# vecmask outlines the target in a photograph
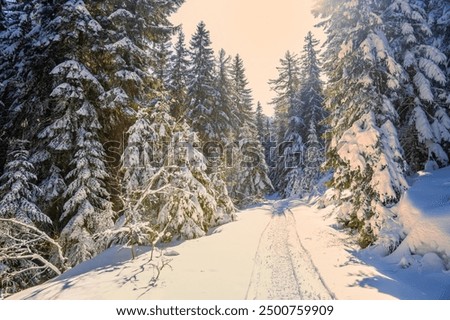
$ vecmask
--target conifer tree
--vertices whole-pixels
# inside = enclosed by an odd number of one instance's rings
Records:
[[[220,141],[220,132],[217,126],[227,121],[227,119],[219,118],[214,116],[221,116],[214,110],[217,93],[214,88],[214,54],[211,45],[210,35],[204,22],[200,22],[197,26],[196,32],[194,33],[190,42],[190,65],[188,71],[188,95],[190,99],[188,106],[189,109],[187,115],[191,122],[193,130],[199,134],[200,139],[203,143],[211,141],[215,142]]]
[[[218,56],[215,77],[214,87],[216,91],[216,99],[215,112],[221,115],[221,116],[225,121],[217,124],[221,133],[220,142],[219,140],[222,149],[233,142],[228,140],[238,129],[242,120],[241,115],[234,101],[234,97],[235,87],[229,71],[230,69],[230,58],[223,49],[221,49]]]
[[[299,98],[301,101],[301,106],[299,112],[303,125],[301,134],[305,142],[310,134],[311,122],[314,122],[314,125],[318,131],[319,136],[323,134],[325,131],[323,127],[318,125],[322,122],[326,115],[323,103],[323,82],[321,79],[321,64],[319,60],[320,51],[317,49],[319,42],[310,31],[309,31],[304,40],[305,44],[304,43],[303,51],[300,57],[300,87]]]
[[[125,187],[126,198],[128,202],[123,217],[119,221],[117,228],[113,233],[117,241],[144,244],[152,244],[162,232],[161,240],[171,240],[175,238],[190,239],[205,235],[210,227],[231,221],[234,217],[234,208],[225,188],[220,189],[218,184],[206,174],[206,159],[194,146],[199,143],[198,139],[186,123],[176,123],[174,118],[169,115],[169,109],[166,103],[159,101],[153,110],[141,111],[139,120],[130,128],[129,147],[124,153]]]
[[[391,249],[401,241],[399,234],[397,238],[388,238],[386,230],[394,216],[387,208],[395,204],[406,187],[404,162],[395,124],[398,120],[398,115],[391,101],[395,91],[400,87],[399,79],[403,69],[396,61],[383,31],[383,22],[380,16],[384,9],[383,4],[377,1],[342,1],[338,3],[334,1],[323,0],[318,3],[316,13],[326,20],[322,23],[328,36],[327,49],[324,54],[325,68],[329,80],[325,103],[330,114],[328,120],[329,128],[326,166],[335,172],[330,185],[340,191],[348,190],[353,195],[348,199],[341,197],[341,201],[350,205],[341,207],[339,218],[343,224],[358,231],[360,246],[365,247],[377,241],[385,241],[386,249]]]
[[[447,146],[450,142],[450,114],[448,110],[448,95],[446,69],[447,57],[439,50],[433,34],[433,19],[430,15],[431,2],[426,2],[407,0],[396,0],[388,7],[385,14],[390,28],[392,41],[397,60],[401,63],[405,71],[406,78],[402,85],[403,89],[400,99],[398,109],[400,113],[400,139],[405,151],[405,158],[413,172],[427,168],[437,168],[449,164],[449,154]]]
[[[288,51],[285,54],[284,58],[280,59],[280,65],[277,69],[279,74],[277,79],[273,79],[269,81],[271,88],[276,94],[275,98],[270,102],[274,106],[275,114],[275,119],[274,119],[276,130],[278,144],[284,140],[289,120],[289,110],[298,103],[298,94],[300,82],[299,77],[299,61],[297,56]]]
[[[304,149],[302,137],[300,133],[303,122],[301,115],[299,95],[300,84],[299,73],[299,61],[296,55],[292,54],[288,51],[285,55],[284,59],[280,60],[281,66],[277,68],[279,72],[278,78],[270,81],[271,89],[278,95],[270,102],[274,105],[275,111],[275,124],[277,132],[277,138],[275,167],[272,173],[272,179],[276,189],[283,197],[287,197],[300,194],[300,190],[297,190],[299,185],[298,180],[301,175]]]
[[[245,73],[244,63],[238,53],[234,58],[232,62],[231,70],[232,92],[232,98],[234,105],[235,110],[239,115],[239,130],[246,126],[251,130],[255,130],[253,103],[252,93],[247,79]]]
[[[232,162],[227,174],[227,184],[230,195],[238,206],[244,206],[255,202],[259,200],[265,195],[272,190],[272,185],[268,175],[268,168],[265,161],[264,150],[262,145],[258,138],[258,131],[256,127],[256,119],[252,104],[253,99],[246,75],[243,60],[237,54],[232,62],[230,70],[231,80],[231,93],[233,109],[231,113],[236,117],[233,118],[234,128],[234,144],[226,144],[231,147],[232,156]]]
[[[35,170],[33,164],[29,162],[29,142],[24,140],[16,140],[11,144],[12,150],[9,154],[9,158],[5,168],[5,172],[0,178],[0,217],[10,219],[16,219],[28,224],[51,224],[50,218],[42,212],[36,204],[36,198],[42,192],[35,183],[37,178],[34,172]]]
[[[260,102],[258,100],[257,104],[256,113],[256,127],[258,134],[258,138],[260,142],[264,145],[265,140],[265,136],[268,134],[265,123],[266,123],[266,118],[263,112],[262,106]]]
[[[5,296],[14,293],[31,286],[39,284],[61,273],[64,268],[64,260],[59,245],[46,234],[42,229],[47,229],[51,223],[50,218],[36,205],[36,198],[41,191],[35,183],[37,178],[33,164],[29,162],[29,142],[24,140],[14,140],[11,144],[11,151],[8,156],[8,161],[4,173],[0,178],[0,296]]]
[[[188,52],[185,46],[185,37],[183,32],[181,29],[178,33],[178,37],[171,55],[168,68],[169,77],[167,87],[169,93],[173,101],[171,105],[171,113],[176,119],[180,119],[186,113],[187,95],[187,69],[189,64],[188,57]]]
[[[316,128],[316,123],[313,116],[310,120],[310,124],[309,133],[305,145],[306,150],[304,160],[304,173],[301,179],[302,183],[301,190],[303,190],[312,196],[319,195],[324,191],[322,186],[319,185],[320,178],[322,178],[321,167],[325,160],[324,157],[324,148],[319,139]]]

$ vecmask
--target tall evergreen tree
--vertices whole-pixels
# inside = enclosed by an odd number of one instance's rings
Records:
[[[240,114],[234,102],[233,96],[235,87],[229,71],[230,69],[230,58],[222,48],[218,54],[215,76],[214,87],[216,92],[215,107],[215,113],[219,114],[225,121],[217,124],[221,133],[220,143],[223,150],[226,146],[232,143],[229,139],[237,130],[241,121]]]
[[[292,110],[298,101],[298,94],[300,83],[299,75],[300,69],[298,57],[287,50],[284,58],[280,59],[280,65],[277,69],[279,74],[277,79],[273,79],[269,81],[271,88],[276,94],[275,98],[270,102],[274,106],[275,114],[274,122],[276,127],[277,141],[278,144],[283,141],[288,127],[289,117],[289,110]]]
[[[323,102],[323,83],[321,79],[321,64],[319,60],[319,52],[317,48],[319,41],[315,39],[312,33],[308,32],[304,42],[305,42],[302,54],[300,58],[301,79],[301,83],[299,95],[300,103],[300,108],[296,111],[300,117],[299,121],[300,127],[300,133],[305,143],[304,166],[304,172],[300,179],[300,190],[305,193],[309,193],[318,194],[319,190],[318,183],[321,177],[320,168],[324,159],[324,155],[323,142],[321,137],[325,131],[325,127],[322,123],[326,115],[326,113]]]
[[[274,105],[275,111],[275,124],[277,132],[277,139],[275,167],[272,173],[272,179],[276,188],[283,197],[287,197],[301,194],[300,190],[298,190],[300,178],[302,174],[302,167],[304,147],[302,137],[300,133],[303,122],[301,115],[301,106],[299,98],[300,81],[299,77],[300,73],[299,65],[299,61],[296,55],[292,54],[288,51],[285,55],[284,59],[280,60],[281,66],[277,68],[279,72],[278,78],[270,81],[272,90],[278,95],[270,102]]]
[[[359,244],[364,247],[377,240],[382,241],[387,239],[388,246],[395,246],[401,239],[388,239],[382,235],[393,218],[393,214],[387,209],[397,202],[407,185],[403,157],[395,125],[398,115],[391,101],[395,91],[400,88],[399,80],[403,69],[396,61],[383,31],[383,22],[381,18],[384,3],[377,1],[340,1],[323,0],[318,3],[316,13],[326,20],[322,23],[328,36],[327,49],[324,54],[325,68],[329,79],[326,96],[325,104],[330,114],[328,121],[330,128],[328,135],[327,167],[335,172],[330,185],[340,191],[349,190],[352,195],[350,199],[341,197],[341,201],[350,205],[342,207],[339,219],[344,225],[359,231]]]
[[[256,113],[256,127],[258,134],[258,138],[262,145],[263,143],[264,145],[265,137],[268,133],[266,129],[265,122],[266,124],[266,117],[263,113],[263,111],[261,103],[258,100],[257,104]]]
[[[36,205],[36,199],[42,191],[35,185],[37,178],[34,172],[35,170],[33,164],[29,162],[29,142],[24,140],[15,140],[11,145],[12,149],[9,155],[9,160],[5,168],[5,172],[0,178],[0,218],[16,219],[28,224],[51,224],[50,218],[42,212],[40,208]]]
[[[173,101],[171,104],[171,113],[176,119],[180,119],[186,113],[187,95],[187,69],[189,64],[188,57],[188,52],[185,46],[185,37],[183,32],[181,29],[178,33],[178,37],[171,56],[170,59],[168,69],[169,77],[167,85],[167,88]]]
[[[225,190],[217,189],[217,185],[206,173],[206,165],[204,156],[193,146],[199,143],[197,136],[190,129],[186,123],[176,123],[174,118],[169,115],[169,108],[164,102],[158,102],[154,110],[141,110],[139,120],[130,128],[128,145],[123,158],[123,168],[126,172],[124,181],[127,204],[123,216],[119,221],[117,228],[113,233],[115,241],[142,244],[151,244],[160,237],[164,240],[171,240],[175,238],[190,239],[205,235],[210,227],[231,221],[234,217],[234,208]]]
[[[246,75],[243,60],[237,54],[232,62],[230,74],[231,76],[231,95],[233,108],[231,114],[234,114],[233,122],[234,124],[234,138],[235,142],[232,149],[232,162],[227,175],[227,184],[230,195],[234,200],[237,205],[242,206],[258,201],[265,195],[272,190],[272,185],[268,175],[268,168],[265,161],[264,149],[258,138],[258,132],[256,126],[256,119],[252,104],[253,99]]]
[[[238,53],[234,58],[232,62],[231,69],[232,93],[232,99],[234,104],[235,110],[239,115],[239,130],[242,130],[242,126],[246,126],[253,131],[255,125],[254,120],[253,101],[251,89],[249,88],[249,84],[245,74],[244,62]]]
[[[222,114],[218,114],[215,109],[215,99],[217,94],[214,88],[214,66],[215,68],[214,54],[211,45],[210,35],[204,22],[200,22],[197,26],[196,32],[194,33],[190,42],[190,65],[188,71],[188,95],[190,98],[187,115],[192,124],[192,128],[198,133],[201,141],[205,143],[210,141],[219,142],[221,134],[217,126],[227,121],[227,118],[218,117]]]
[[[319,182],[322,176],[321,167],[325,161],[324,154],[324,148],[318,135],[316,128],[316,123],[314,118],[311,118],[309,132],[305,145],[304,168],[304,173],[301,179],[301,184],[300,189],[312,196],[322,194],[324,190],[323,189],[324,186],[319,185]]]
[[[304,125],[302,129],[302,138],[306,141],[310,133],[311,122],[314,122],[314,125],[318,131],[319,135],[323,134],[325,130],[320,124],[326,116],[326,112],[323,103],[323,82],[321,79],[321,64],[319,58],[320,52],[317,48],[320,42],[315,38],[311,32],[308,32],[304,40],[305,43],[303,49],[300,59],[300,96],[301,104],[300,115]]]
[[[432,1],[395,0],[387,9],[385,14],[397,59],[403,66],[406,78],[402,84],[404,90],[401,95],[398,108],[400,112],[400,138],[405,151],[405,158],[414,173],[426,167],[431,169],[449,164],[449,157],[448,146],[450,142],[450,114],[448,110],[448,97],[447,80],[445,68],[447,58],[439,49],[432,31],[433,25],[433,20],[431,16]]]
[[[41,191],[35,183],[37,178],[34,172],[35,168],[29,160],[29,142],[24,140],[14,140],[11,144],[11,148],[4,174],[0,178],[0,296],[3,297],[31,286],[39,284],[61,273],[64,268],[64,259],[59,245],[46,234],[42,229],[47,229],[51,223],[50,218],[36,205],[36,198]]]

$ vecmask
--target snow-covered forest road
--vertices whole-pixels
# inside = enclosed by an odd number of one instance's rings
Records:
[[[308,252],[301,243],[300,237],[297,232],[295,218],[291,211],[283,201],[273,203],[273,216],[261,235],[257,251],[255,257],[255,262],[247,294],[245,299],[294,300],[332,299],[334,296],[325,285],[317,269],[313,263]]]
[[[388,299],[448,299],[449,275],[437,268],[433,271],[422,262],[405,269],[389,259],[370,255],[370,252],[360,252],[352,236],[336,227],[332,208],[318,209],[299,200],[266,200],[265,202],[238,213],[237,221],[218,227],[202,238],[164,245],[158,258],[170,263],[162,271],[156,283],[150,281],[157,271],[149,261],[148,248],[142,247],[137,250],[139,256],[132,261],[129,247],[119,246],[112,247],[93,259],[80,264],[62,275],[43,284],[23,291],[9,298],[13,299],[56,299],[207,300],[251,299],[263,300],[336,299],[340,300],[367,299],[373,300]]]

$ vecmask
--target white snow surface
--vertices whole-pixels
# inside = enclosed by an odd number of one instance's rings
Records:
[[[391,257],[398,260],[407,265],[415,264],[419,258],[418,265],[419,269],[434,269],[438,266],[442,267],[443,265],[450,270],[450,166],[436,171],[426,172],[421,172],[413,179],[411,188],[405,193],[400,202],[395,209],[405,229],[407,236],[400,246]],[[430,266],[430,255],[434,255],[434,263]]]
[[[383,258],[375,254],[375,250],[358,251],[352,236],[336,228],[332,207],[320,210],[299,200],[267,200],[264,204],[239,212],[237,221],[218,227],[204,237],[179,243],[173,243],[162,248],[163,254],[153,261],[170,260],[170,266],[166,266],[155,285],[151,280],[156,273],[149,260],[149,248],[138,248],[138,257],[132,261],[130,248],[121,246],[110,248],[95,258],[79,265],[47,283],[25,290],[9,298],[11,299],[151,299],[155,300],[182,299],[191,300],[292,299],[364,299],[368,300],[393,299],[450,299],[450,276],[439,264],[440,258],[429,253],[423,259],[429,268],[403,268],[389,257]]]

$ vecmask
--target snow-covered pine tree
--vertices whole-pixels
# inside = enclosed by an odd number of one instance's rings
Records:
[[[170,39],[167,40],[162,39],[154,44],[155,60],[154,74],[159,83],[163,85],[163,90],[166,90],[166,85],[169,79],[169,73],[168,68],[170,56],[170,52],[171,44]]]
[[[269,81],[272,90],[276,93],[276,97],[270,103],[274,105],[275,113],[275,123],[277,134],[277,138],[275,167],[271,174],[276,190],[284,197],[299,195],[302,193],[299,189],[302,172],[302,167],[304,147],[302,137],[300,133],[303,122],[301,115],[301,106],[299,98],[300,81],[299,76],[299,61],[296,55],[287,51],[283,59],[280,59],[281,66],[277,67],[279,74],[278,78]]]
[[[29,142],[24,140],[16,140],[11,143],[12,149],[8,156],[8,161],[5,167],[5,172],[0,178],[0,217],[8,219],[13,218],[21,221],[27,224],[32,224],[43,225],[52,223],[49,217],[43,213],[36,204],[36,198],[42,192],[35,184],[37,178],[35,174],[35,169],[32,163],[29,162]]]
[[[102,86],[84,65],[74,60],[68,60],[56,66],[51,72],[55,79],[55,88],[51,94],[55,105],[61,117],[51,124],[41,133],[41,137],[47,139],[50,152],[65,151],[70,151],[72,158],[69,163],[71,169],[65,177],[68,185],[64,193],[65,201],[62,214],[59,219],[64,225],[60,239],[62,247],[70,265],[74,265],[93,257],[104,248],[104,244],[95,241],[95,237],[112,226],[112,204],[109,200],[110,195],[105,188],[105,182],[107,175],[105,161],[106,156],[98,134],[102,127],[98,119],[97,107],[98,98],[103,92]]]
[[[160,55],[158,48],[165,50],[166,44],[175,29],[168,19],[169,15],[175,12],[184,0],[144,0],[128,1],[110,0],[100,1],[87,2],[87,8],[97,20],[102,41],[94,48],[97,59],[91,69],[105,89],[100,99],[101,110],[98,110],[99,120],[102,125],[102,139],[105,144],[107,156],[111,161],[107,162],[109,175],[107,186],[116,209],[121,210],[121,177],[117,175],[120,164],[121,150],[126,148],[124,135],[135,120],[136,112],[142,107],[147,107],[163,88],[162,77],[161,73],[165,73],[164,68],[160,64],[164,59],[165,52]]]
[[[256,126],[258,138],[260,142],[264,145],[266,135],[268,134],[267,129],[265,124],[266,124],[267,117],[263,114],[262,104],[258,101],[255,115],[256,117]]]
[[[233,59],[231,67],[230,72],[232,87],[232,98],[234,105],[235,110],[239,115],[240,122],[238,128],[242,128],[242,126],[247,126],[250,130],[255,130],[255,123],[253,107],[253,103],[252,92],[249,85],[245,72],[244,63],[242,59],[238,53]]]
[[[188,80],[187,84],[189,101],[188,106],[187,117],[191,123],[193,130],[199,134],[200,140],[204,143],[212,141],[219,142],[222,135],[218,126],[228,121],[224,118],[214,110],[217,93],[214,87],[214,75],[215,61],[209,33],[204,22],[200,22],[197,26],[196,32],[194,33],[190,42],[190,65],[188,69]]]
[[[123,213],[118,220],[112,234],[108,236],[113,243],[150,245],[158,234],[158,230],[155,226],[158,212],[154,204],[158,196],[158,192],[145,195],[152,179],[164,165],[164,160],[167,155],[175,119],[170,116],[166,107],[163,103],[158,103],[153,108],[143,108],[138,111],[136,122],[127,131],[128,140],[122,158],[122,168],[123,176],[122,183],[123,187],[122,194],[124,205]]]
[[[343,225],[358,231],[360,246],[365,247],[379,240],[390,250],[401,241],[401,233],[389,230],[394,215],[387,209],[397,202],[407,185],[403,157],[395,125],[398,116],[392,102],[393,92],[399,89],[399,79],[403,69],[396,61],[383,31],[383,21],[381,15],[384,3],[377,1],[346,1],[320,0],[314,12],[325,20],[321,23],[328,37],[326,50],[324,54],[324,66],[329,80],[326,93],[325,105],[330,114],[328,121],[330,129],[328,133],[327,168],[334,170],[334,176],[329,185],[340,191],[341,204],[339,218]],[[344,194],[349,194],[349,198],[344,198]]]
[[[167,89],[172,99],[171,106],[171,115],[178,120],[185,114],[187,101],[187,70],[189,63],[187,50],[185,46],[185,37],[183,31],[179,29],[178,37],[169,60],[168,72],[169,76],[167,84]]]
[[[302,138],[306,141],[310,133],[311,125],[313,121],[320,138],[320,136],[325,132],[325,128],[320,124],[326,115],[323,103],[323,82],[321,79],[321,64],[319,59],[320,51],[316,48],[319,46],[319,42],[310,31],[309,31],[304,40],[304,44],[303,51],[300,57],[300,89],[299,98],[301,101],[300,115],[303,121],[304,126],[302,128]]]
[[[309,132],[306,142],[305,146],[304,167],[304,173],[301,179],[302,183],[301,190],[303,190],[307,193],[312,196],[319,195],[323,194],[324,190],[323,191],[324,186],[318,184],[322,176],[321,167],[325,160],[324,149],[323,145],[320,140],[316,129],[317,125],[314,117],[309,120],[310,125]]]
[[[274,148],[274,141],[272,141],[273,132],[270,117],[263,114],[262,106],[260,102],[257,102],[256,117],[257,137],[264,149],[264,155],[266,164],[269,166],[269,173],[271,164],[272,166],[271,156],[272,148]]]
[[[234,144],[228,143],[227,146],[231,146],[232,155],[231,164],[228,168],[227,179],[227,184],[230,195],[238,206],[248,205],[259,200],[265,195],[273,189],[268,174],[268,168],[265,162],[264,150],[261,143],[258,138],[258,131],[256,127],[256,119],[252,104],[253,99],[245,71],[244,63],[238,53],[233,60],[230,69],[231,84],[230,88],[232,108],[230,111],[234,118],[232,118]]]
[[[241,207],[261,201],[265,195],[273,191],[273,187],[271,181],[268,176],[268,167],[265,161],[264,149],[254,132],[249,127],[243,127],[236,138],[236,144],[233,149],[232,165],[228,168],[227,181],[228,190],[230,195],[237,206]]]
[[[189,239],[203,236],[211,226],[227,222],[234,218],[234,208],[231,201],[227,195],[226,189],[217,189],[217,185],[206,174],[206,159],[195,147],[200,141],[185,122],[176,123],[174,118],[170,116],[168,104],[161,101],[151,110],[140,112],[140,118],[130,129],[129,148],[125,150],[123,161],[123,167],[126,172],[124,181],[127,203],[123,217],[119,221],[114,232],[115,241],[136,244],[152,244],[157,240],[171,240],[175,238]]]
[[[302,184],[304,165],[304,156],[305,148],[303,140],[300,133],[300,126],[295,124],[298,117],[296,116],[289,121],[289,125],[284,138],[283,142],[277,145],[277,152],[278,154],[274,171],[275,178],[273,180],[277,183],[276,188],[281,196],[285,198],[302,196],[306,192],[302,188]]]
[[[275,116],[274,123],[276,128],[277,140],[277,144],[280,144],[284,140],[289,120],[289,109],[291,105],[294,105],[294,102],[297,98],[300,82],[299,76],[300,68],[299,61],[297,55],[291,53],[288,50],[285,54],[284,58],[280,59],[280,65],[277,69],[279,74],[277,78],[269,81],[269,85],[271,86],[271,90],[275,92],[276,96],[272,99],[271,104],[274,108],[275,112]]]
[[[27,74],[27,79],[29,83],[25,84],[24,66],[28,65],[29,61],[29,40],[26,40],[26,36],[31,27],[30,19],[31,3],[19,2],[10,2],[2,1],[3,25],[4,29],[0,31],[0,100],[3,105],[2,119],[0,121],[2,127],[4,143],[3,149],[5,153],[7,149],[7,140],[17,138],[29,138],[29,134],[23,135],[24,128],[19,125],[14,125],[14,120],[18,119],[15,123],[20,123],[24,121],[24,110],[26,107],[20,97],[26,91],[28,86],[33,86],[33,74]]]
[[[324,159],[324,151],[321,136],[325,131],[325,127],[322,123],[326,115],[326,113],[323,102],[323,83],[321,79],[321,64],[319,60],[320,51],[317,48],[319,41],[315,39],[312,33],[309,31],[304,40],[304,44],[303,51],[300,58],[300,80],[301,84],[298,98],[300,101],[300,107],[296,112],[300,118],[298,122],[300,133],[305,143],[304,156],[304,168],[303,173],[300,178],[301,181],[299,189],[304,193],[319,194],[320,190],[318,183],[321,177],[321,173],[320,168]]]
[[[11,151],[8,156],[8,161],[3,174],[0,178],[0,297],[14,293],[26,288],[40,283],[60,274],[64,267],[64,262],[59,245],[41,230],[46,229],[52,224],[50,218],[42,212],[36,203],[36,198],[41,191],[35,183],[36,177],[33,164],[29,162],[29,142],[24,140],[14,140],[11,144]]]
[[[210,227],[226,223],[235,219],[234,206],[227,193],[226,187],[221,177],[215,177],[213,173],[211,179],[206,173],[206,159],[195,147],[200,142],[196,135],[186,123],[180,123],[175,126],[173,133],[172,143],[169,149],[173,154],[167,160],[170,186],[174,190],[163,195],[157,223],[161,226],[170,221],[169,231],[174,236],[188,239],[204,235]]]
[[[434,35],[432,31],[433,25],[433,18],[430,12],[432,1],[402,0],[394,0],[385,13],[397,60],[401,63],[406,73],[406,80],[402,83],[403,89],[398,108],[401,122],[399,132],[402,145],[405,151],[405,158],[413,172],[426,168],[430,169],[448,165],[449,161],[450,125],[450,116],[448,99],[449,93],[445,66],[447,62],[447,57],[439,49],[435,40],[438,35]]]

